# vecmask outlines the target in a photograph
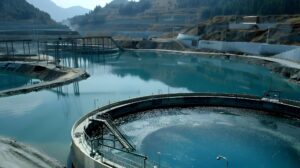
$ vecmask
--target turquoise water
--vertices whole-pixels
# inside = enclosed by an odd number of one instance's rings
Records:
[[[94,108],[118,101],[141,96],[164,93],[191,92],[205,92],[238,93],[252,94],[261,96],[265,91],[270,89],[282,91],[282,97],[293,99],[300,100],[299,93],[300,87],[287,81],[259,66],[249,65],[243,62],[225,59],[215,59],[188,54],[186,55],[166,53],[144,52],[125,52],[119,55],[102,56],[61,54],[61,63],[66,66],[79,67],[87,70],[92,75],[88,79],[62,87],[3,98],[0,98],[0,135],[12,137],[29,144],[43,151],[65,163],[68,155],[71,140],[70,133],[73,124],[86,113],[92,111]]]
[[[232,109],[216,108],[196,108],[194,109],[180,109],[154,110],[146,114],[139,116],[138,119],[122,125],[121,128],[131,137],[139,152],[143,153],[163,167],[169,167],[176,168],[185,167],[196,168],[201,167],[205,168],[218,167],[225,167],[226,162],[222,160],[219,161],[215,159],[219,155],[225,156],[229,161],[230,167],[247,168],[262,168],[266,167],[279,168],[285,167],[292,168],[298,168],[300,160],[300,132],[298,131],[300,122],[293,122],[264,115],[259,115],[252,111]]]
[[[0,71],[0,80],[1,82],[0,87],[0,91],[7,90],[7,89],[11,89],[19,87],[31,85],[35,83],[40,83],[41,81],[41,80],[33,78],[27,76],[23,76],[18,74],[10,73],[11,72]]]

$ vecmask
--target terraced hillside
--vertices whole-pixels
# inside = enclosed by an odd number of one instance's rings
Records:
[[[177,8],[177,0],[142,0],[138,2],[132,2],[114,3],[114,1],[110,4],[103,8],[99,7],[95,8],[95,10],[89,14],[72,18],[71,20],[71,26],[77,30],[83,33],[94,33],[109,34],[115,36],[147,37],[150,35],[156,36],[161,35],[166,32],[171,32],[175,30],[179,30],[188,25],[193,25],[201,19],[200,15],[195,15],[199,9],[197,8]]]
[[[70,21],[72,27],[84,34],[105,34],[122,37],[140,37],[159,36],[167,34],[171,36],[183,28],[186,27],[197,24],[215,16],[246,15],[271,15],[294,14],[300,13],[300,3],[296,0],[242,0],[244,1],[238,0],[141,0],[138,2],[123,0],[116,0],[102,8],[97,6],[95,10],[88,14],[72,18]]]
[[[254,24],[244,23],[243,16],[221,16],[215,17],[205,22],[199,24],[190,28],[186,29],[183,33],[190,35],[200,36],[204,40],[214,40],[221,41],[219,40],[232,41],[259,42],[266,42],[274,44],[287,44],[300,45],[300,15],[272,15],[268,16],[258,16],[259,22]]]

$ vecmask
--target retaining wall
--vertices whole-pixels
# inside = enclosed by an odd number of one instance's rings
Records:
[[[298,48],[300,47],[298,46],[287,45],[271,44],[262,43],[242,42],[232,42],[216,41],[212,41],[200,40],[198,44],[198,49],[211,49],[226,52],[240,52],[249,54],[260,55],[274,55]]]
[[[300,62],[300,46],[299,48],[291,50],[288,51],[274,56],[276,58],[284,59],[292,61]]]
[[[186,46],[190,48],[199,49],[210,49],[219,51],[224,52],[239,52],[248,54],[259,55],[276,55],[282,53],[299,48],[300,48],[299,46],[288,45],[272,44],[263,43],[245,42],[233,42],[219,41],[203,40],[199,40],[202,37],[198,36],[194,36],[182,34],[179,34],[176,38]],[[198,39],[198,43],[197,46],[193,45],[193,41],[197,40]]]
[[[272,28],[276,28],[277,26],[277,24],[275,23],[230,23],[229,25],[229,29],[234,30],[236,29],[237,30],[245,29],[252,30],[256,28],[260,30],[266,30]]]

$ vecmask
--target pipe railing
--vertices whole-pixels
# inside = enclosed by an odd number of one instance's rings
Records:
[[[91,137],[87,134],[86,129],[84,129],[84,137],[87,143],[90,147],[91,148],[90,155],[92,157],[94,157],[97,153],[101,155],[102,159],[104,158],[112,162],[113,163],[130,168],[146,168],[147,162],[147,157],[143,155],[127,151],[120,149],[114,148],[104,144],[101,144],[100,139]],[[108,162],[105,164],[109,164]]]
[[[125,141],[128,141],[132,148],[135,149],[136,147],[132,141],[128,136],[126,136],[125,132],[119,127],[118,127],[114,124],[110,124],[114,127],[113,128],[120,132],[120,134],[122,137],[123,138],[127,140]],[[106,122],[113,123],[113,118],[107,113],[104,114],[99,116],[100,117],[104,117],[102,118],[108,121]]]

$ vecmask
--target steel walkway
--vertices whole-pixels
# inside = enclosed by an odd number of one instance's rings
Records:
[[[135,148],[133,146],[125,137],[113,123],[111,120],[107,119],[98,118],[96,119],[90,119],[90,121],[96,122],[100,122],[100,123],[105,125],[108,129],[116,138],[125,149],[130,152],[135,151]]]

